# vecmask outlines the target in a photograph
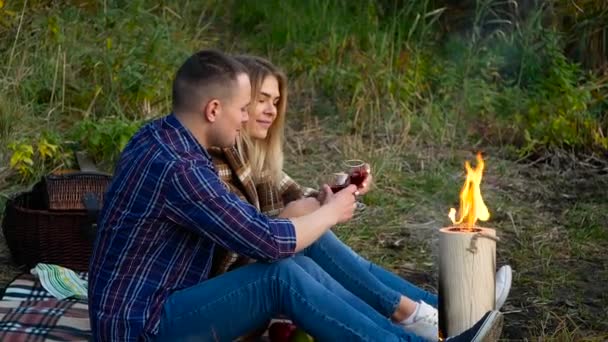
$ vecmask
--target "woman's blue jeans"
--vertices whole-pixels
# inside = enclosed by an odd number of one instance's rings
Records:
[[[313,244],[300,253],[311,258],[332,277],[348,290],[363,300],[386,317],[390,317],[394,313],[401,294],[415,301],[424,301],[437,309],[438,299],[437,295],[428,292],[414,285],[402,278],[363,258],[346,245],[332,232],[328,231]]]

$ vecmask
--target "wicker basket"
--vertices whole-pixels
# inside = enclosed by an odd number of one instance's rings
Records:
[[[111,180],[111,176],[107,174],[90,172],[76,172],[65,174],[52,174],[45,177],[42,186],[46,192],[46,203],[49,210],[84,210],[85,208],[82,199],[85,193],[92,193],[96,195],[99,203],[103,203],[103,196]]]
[[[57,264],[78,271],[87,271],[92,249],[96,217],[96,213],[79,208],[85,208],[81,201],[85,195],[93,193],[101,202],[109,180],[109,176],[97,174],[78,174],[58,176],[48,176],[36,185],[31,192],[22,193],[7,202],[2,228],[10,251],[14,260],[17,264],[32,267],[39,262]],[[59,198],[67,201],[68,205],[60,205]],[[49,211],[50,203],[55,203],[54,208]],[[57,210],[61,207],[70,210]]]

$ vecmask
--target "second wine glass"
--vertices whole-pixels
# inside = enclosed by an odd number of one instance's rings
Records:
[[[359,188],[363,187],[363,183],[367,177],[369,173],[369,165],[362,160],[353,159],[351,160],[347,160],[343,162],[344,165],[347,170],[349,176],[350,184],[355,184]]]

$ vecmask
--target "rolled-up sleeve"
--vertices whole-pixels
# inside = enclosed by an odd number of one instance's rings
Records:
[[[167,207],[170,218],[180,225],[198,234],[208,237],[216,243],[239,254],[259,260],[272,261],[287,257],[294,254],[296,243],[295,228],[289,219],[272,219],[262,214],[253,206],[241,200],[235,195],[229,192],[212,169],[206,166],[190,166],[176,169],[167,192]]]

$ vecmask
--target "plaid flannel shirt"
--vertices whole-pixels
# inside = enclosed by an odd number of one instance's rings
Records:
[[[217,245],[255,259],[274,260],[293,255],[296,241],[294,227],[290,220],[269,218],[259,212],[257,208],[241,200],[227,189],[220,180],[208,154],[173,114],[146,125],[132,138],[123,151],[100,213],[97,236],[89,269],[89,300],[92,332],[97,341],[122,341],[151,340],[158,330],[163,305],[167,297],[175,291],[193,286],[208,278],[213,254]]]
[[[254,181],[250,164],[244,156],[234,147],[220,149],[216,147],[208,149],[215,167],[218,171],[220,178],[231,191],[242,199],[250,203],[263,213],[272,217],[277,216],[289,202],[306,197],[313,197],[318,195],[318,190],[301,186],[284,172],[278,186],[268,180]],[[245,256],[240,256],[236,253],[217,247],[212,266],[211,276],[216,276],[236,267],[249,263],[251,260]]]

